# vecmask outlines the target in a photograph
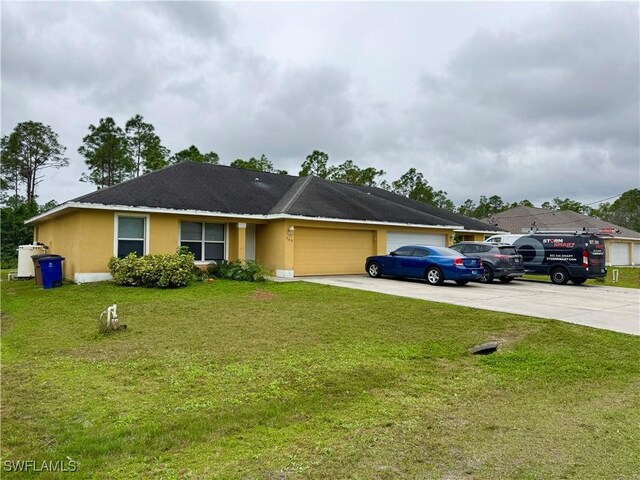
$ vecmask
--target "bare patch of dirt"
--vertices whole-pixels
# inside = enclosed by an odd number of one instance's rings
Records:
[[[497,341],[500,345],[499,350],[508,346],[510,347],[519,343],[531,335],[537,333],[542,327],[531,327],[527,328],[514,328],[490,335],[486,335],[487,341]]]
[[[255,290],[249,297],[255,300],[272,300],[277,298],[278,296],[275,294],[270,292],[259,290]]]

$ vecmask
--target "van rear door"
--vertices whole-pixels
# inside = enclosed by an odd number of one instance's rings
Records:
[[[590,236],[587,246],[589,270],[589,274],[601,274],[606,273],[605,262],[605,247],[604,242],[601,238],[594,236]]]

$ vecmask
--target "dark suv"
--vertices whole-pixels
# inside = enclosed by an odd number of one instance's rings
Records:
[[[480,281],[484,283],[491,283],[495,277],[505,284],[517,277],[525,274],[523,263],[522,256],[518,254],[513,246],[482,242],[462,242],[451,247],[449,247],[467,256],[477,257],[481,258],[485,273],[483,277]]]

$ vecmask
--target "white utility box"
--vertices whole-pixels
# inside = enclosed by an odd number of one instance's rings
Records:
[[[32,258],[31,257],[32,255],[45,254],[47,249],[44,245],[20,245],[18,248],[18,269],[17,278],[31,278],[35,276],[35,272]]]

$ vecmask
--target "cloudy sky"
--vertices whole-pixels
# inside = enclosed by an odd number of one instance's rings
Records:
[[[447,3],[423,2],[330,3],[90,2],[46,2],[30,3],[2,1],[1,131],[8,135],[18,122],[32,120],[50,124],[66,147],[71,166],[49,176],[39,189],[40,201],[63,201],[94,189],[78,180],[86,166],[76,151],[90,124],[110,115],[121,125],[137,112],[154,125],[164,144],[174,152],[194,144],[202,151],[216,151],[224,163],[265,153],[276,166],[296,175],[303,160],[314,148],[327,152],[333,164],[350,159],[362,167],[373,166],[386,171],[389,182],[415,166],[436,189],[444,189],[455,202],[496,194],[511,202],[527,198],[537,204],[559,195],[590,203],[640,186],[639,18],[638,3]]]

